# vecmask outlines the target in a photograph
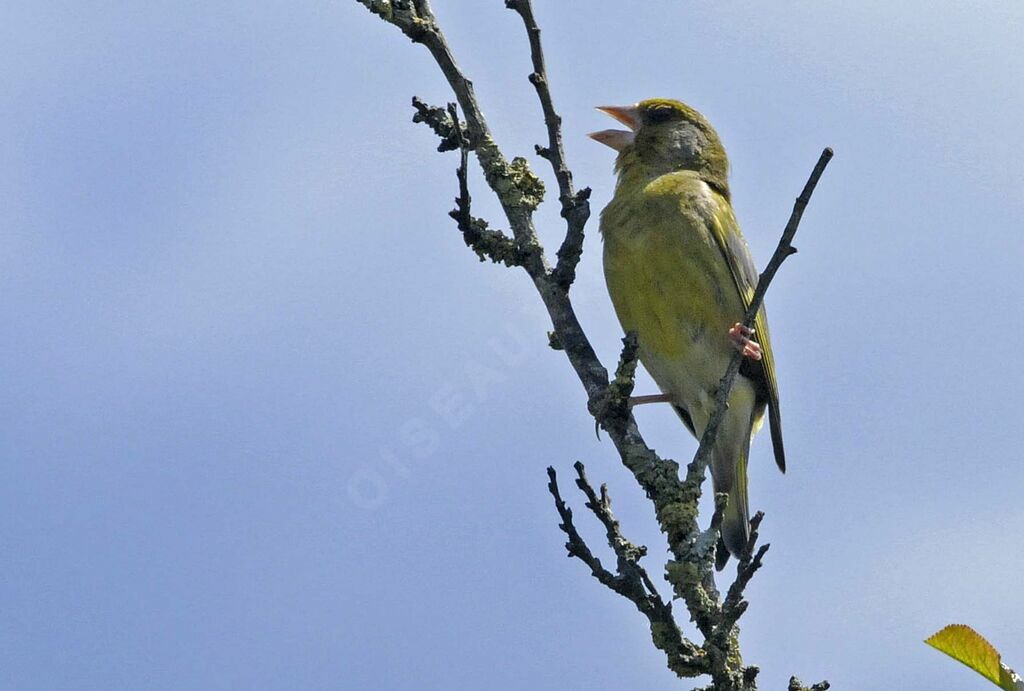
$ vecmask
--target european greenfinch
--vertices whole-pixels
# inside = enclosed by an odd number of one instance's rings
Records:
[[[731,206],[726,152],[716,132],[702,114],[677,100],[649,99],[632,106],[599,108],[627,126],[630,130],[606,130],[589,135],[619,152],[614,165],[618,178],[612,201],[601,212],[600,229],[604,242],[603,264],[609,294],[623,329],[637,333],[639,359],[662,391],[662,395],[638,397],[633,403],[665,401],[671,403],[688,429],[699,439],[714,410],[716,389],[735,348],[745,356],[729,398],[729,404],[710,460],[714,492],[728,494],[716,564],[721,570],[730,555],[741,557],[746,550],[749,533],[747,467],[750,444],[767,411],[776,463],[784,473],[785,465],[775,368],[764,308],[758,312],[753,331],[740,324],[756,286],[759,276]]]

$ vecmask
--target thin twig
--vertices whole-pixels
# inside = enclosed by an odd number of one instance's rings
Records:
[[[476,154],[489,186],[495,191],[508,221],[515,240],[525,258],[523,266],[533,278],[545,276],[550,272],[532,222],[532,212],[543,199],[543,185],[529,169],[524,159],[507,160],[494,141],[486,121],[477,101],[472,83],[459,68],[427,0],[417,0],[413,5],[407,1],[359,0],[359,2],[386,21],[395,25],[413,41],[426,47],[440,68],[455,95],[466,121],[469,148]]]
[[[548,488],[554,499],[555,505],[561,519],[559,527],[566,535],[568,540],[565,546],[570,557],[576,557],[585,563],[590,569],[595,578],[603,584],[617,592],[621,590],[621,585],[616,581],[616,576],[603,566],[598,558],[594,556],[589,547],[577,531],[573,522],[572,510],[565,503],[561,496],[557,483],[557,474],[553,467],[547,467],[549,481]]]
[[[747,601],[743,599],[744,590],[755,573],[762,565],[762,560],[770,545],[766,543],[753,552],[759,536],[758,531],[764,516],[763,512],[758,511],[750,522],[750,532],[744,555],[739,561],[737,567],[737,577],[730,587],[722,606],[722,618],[718,625],[718,633],[723,636],[727,636],[735,624],[746,610],[747,606]]]
[[[648,597],[654,607],[663,607],[664,603],[645,570],[640,564],[640,559],[648,553],[646,547],[633,544],[622,535],[620,526],[611,509],[611,500],[605,485],[601,485],[599,497],[586,477],[584,464],[577,462],[573,466],[577,472],[576,484],[588,499],[586,505],[605,527],[607,542],[618,558],[617,571],[628,580],[632,580],[641,592],[645,589],[644,597]]]
[[[743,321],[744,326],[752,327],[757,314],[762,306],[766,292],[781,264],[796,251],[792,243],[804,211],[820,178],[833,155],[832,148],[824,148],[801,193],[795,201],[793,210],[775,251],[765,269],[760,276]],[[688,469],[687,481],[703,478],[722,421],[728,406],[728,397],[744,356],[738,351],[733,353],[727,369],[717,387],[714,412],[704,430],[699,447]]]
[[[584,227],[590,215],[589,199],[591,192],[589,187],[582,188],[578,193],[574,191],[572,174],[566,163],[562,138],[561,125],[562,120],[555,109],[549,86],[549,81],[540,37],[541,31],[534,17],[531,0],[506,0],[506,6],[521,15],[528,36],[533,70],[528,79],[534,86],[541,105],[548,134],[548,143],[546,147],[536,146],[536,152],[551,163],[558,184],[562,217],[567,221],[567,233],[557,253],[558,261],[553,273],[556,283],[566,291],[575,279],[575,271],[582,253],[584,238]]]
[[[605,526],[609,544],[617,556],[617,573],[613,573],[603,566],[580,535],[574,525],[572,511],[565,503],[558,489],[556,472],[552,466],[547,469],[549,480],[548,486],[561,520],[559,526],[568,538],[566,545],[568,556],[578,558],[589,567],[593,576],[604,585],[632,602],[649,621],[653,644],[666,653],[669,668],[682,677],[692,677],[708,673],[705,656],[700,648],[685,638],[674,619],[671,603],[663,601],[647,572],[639,563],[639,559],[646,553],[646,549],[635,545],[623,536],[618,523],[611,511],[611,501],[603,485],[599,497],[587,479],[583,464],[579,462],[573,464],[577,472],[576,484],[588,499],[586,505]]]
[[[460,152],[460,164],[456,172],[460,194],[455,198],[456,208],[448,213],[456,221],[458,229],[462,232],[465,243],[475,252],[482,261],[486,259],[509,266],[521,266],[527,259],[514,241],[499,230],[491,229],[486,220],[471,215],[471,197],[468,186],[468,159],[469,145],[460,126],[456,104],[449,103],[446,112],[441,109],[428,107],[414,98],[413,105],[427,114],[421,120],[431,125],[442,139],[442,147],[450,137]],[[436,127],[434,123],[439,119],[437,111],[445,112],[445,121]]]

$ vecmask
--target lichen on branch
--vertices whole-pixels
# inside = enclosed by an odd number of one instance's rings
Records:
[[[719,385],[716,410],[683,477],[678,462],[658,456],[645,442],[629,407],[637,364],[637,337],[627,333],[614,379],[599,360],[576,315],[569,295],[585,241],[585,226],[590,216],[590,188],[575,189],[562,144],[562,119],[555,109],[537,23],[530,0],[506,0],[506,6],[520,16],[527,34],[532,69],[527,78],[536,91],[547,133],[547,143],[534,147],[537,155],[551,165],[566,230],[552,267],[536,234],[533,213],[544,200],[545,186],[524,157],[507,157],[496,142],[475,96],[472,83],[459,68],[427,0],[357,0],[365,7],[429,51],[454,93],[458,106],[434,107],[414,98],[414,121],[427,124],[440,137],[439,151],[459,150],[458,194],[451,214],[468,245],[480,258],[525,269],[550,317],[553,329],[548,332],[550,347],[564,353],[584,389],[589,410],[651,502],[671,555],[662,573],[672,590],[672,597],[664,601],[641,560],[648,550],[625,539],[611,509],[611,499],[604,485],[597,493],[588,481],[582,463],[576,462],[577,484],[591,513],[601,522],[616,563],[614,571],[604,566],[575,528],[572,511],[560,494],[555,469],[548,468],[549,490],[554,499],[569,556],[584,562],[598,581],[632,602],[648,620],[653,644],[665,654],[668,667],[681,678],[708,674],[716,691],[755,691],[758,667],[743,664],[736,623],[748,608],[743,592],[761,564],[769,545],[756,546],[762,514],[755,515],[745,556],[738,561],[736,575],[723,599],[714,582],[714,550],[727,497],[718,494],[709,528],[700,529],[698,509],[708,458],[740,360],[735,354]],[[777,249],[757,285],[745,322],[750,324],[777,269],[795,250],[790,243],[810,196],[833,153],[826,148],[799,198]],[[467,171],[470,151],[475,155],[489,189],[495,194],[507,221],[510,235],[472,215]],[[682,600],[702,642],[693,641],[675,620],[672,603]],[[789,691],[808,691],[794,677]],[[829,688],[824,681],[810,691]]]

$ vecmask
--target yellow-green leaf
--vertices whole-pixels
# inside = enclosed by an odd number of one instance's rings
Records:
[[[947,626],[926,640],[925,643],[948,655],[974,670],[1006,691],[1015,691],[1020,688],[1015,682],[1013,673],[1001,663],[1000,655],[988,641],[975,631],[966,625],[956,624]]]

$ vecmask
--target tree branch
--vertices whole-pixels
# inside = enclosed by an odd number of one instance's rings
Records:
[[[468,188],[468,143],[464,137],[459,123],[456,104],[450,103],[445,114],[446,120],[436,127],[433,122],[425,117],[423,121],[428,122],[442,139],[439,151],[446,150],[441,148],[450,138],[454,138],[454,146],[460,149],[460,164],[456,172],[459,188],[459,195],[455,200],[457,207],[448,213],[457,223],[458,229],[462,232],[465,243],[476,253],[481,260],[489,259],[496,263],[503,263],[507,266],[521,266],[528,259],[513,240],[499,230],[489,228],[487,220],[471,216],[471,198]],[[419,99],[413,98],[414,107],[425,107]],[[427,111],[436,117],[437,111],[445,112],[438,108],[432,108]]]
[[[716,628],[716,635],[723,636],[727,634],[746,610],[748,603],[743,598],[744,590],[756,571],[761,567],[763,558],[771,545],[765,543],[754,553],[758,537],[758,530],[765,514],[759,511],[750,521],[750,533],[744,555],[739,561],[737,568],[737,577],[730,587],[722,606],[722,617]]]
[[[752,327],[757,314],[763,303],[766,292],[781,264],[797,250],[791,245],[805,209],[823,172],[833,156],[832,148],[824,148],[801,193],[795,201],[793,210],[774,253],[765,269],[760,276],[743,321],[744,326]],[[728,406],[728,397],[743,359],[741,352],[734,352],[727,369],[720,381],[716,393],[714,412],[707,425],[701,438],[699,447],[688,469],[687,481],[703,478],[722,421]]]
[[[469,146],[476,154],[488,184],[495,193],[509,222],[515,240],[525,259],[522,266],[535,279],[550,273],[532,222],[532,212],[543,200],[544,184],[533,174],[524,158],[518,157],[508,161],[496,145],[476,98],[472,83],[460,70],[438,25],[427,0],[416,0],[415,4],[406,0],[359,0],[359,2],[386,21],[395,25],[414,42],[425,46],[436,61],[449,84],[465,117]]]
[[[551,345],[564,352],[583,386],[596,423],[607,431],[622,461],[652,501],[661,531],[666,535],[671,556],[665,573],[676,597],[682,598],[704,641],[700,647],[684,638],[671,616],[671,604],[662,601],[649,575],[638,563],[643,550],[621,536],[605,489],[595,494],[579,464],[577,484],[588,497],[588,505],[604,526],[617,560],[616,574],[606,569],[583,542],[572,523],[572,514],[558,493],[554,470],[549,468],[549,488],[555,498],[570,554],[584,561],[598,581],[632,601],[649,620],[655,645],[665,652],[670,668],[682,677],[710,673],[716,691],[754,691],[757,667],[743,667],[735,623],[744,610],[743,590],[760,565],[766,546],[739,564],[736,579],[723,603],[713,579],[714,550],[725,504],[725,495],[717,496],[710,529],[701,533],[698,524],[698,505],[708,457],[740,359],[735,355],[719,387],[716,410],[683,482],[677,462],[659,457],[645,442],[629,408],[637,361],[636,335],[627,335],[613,382],[596,355],[577,318],[569,296],[584,238],[583,229],[589,215],[588,189],[573,192],[572,177],[564,159],[559,118],[553,107],[537,26],[529,0],[506,0],[506,5],[520,15],[528,32],[533,70],[530,79],[538,94],[548,132],[548,146],[537,149],[553,166],[567,229],[554,270],[548,263],[533,225],[533,212],[543,199],[544,187],[522,158],[506,159],[495,142],[477,102],[471,81],[459,70],[427,0],[357,0],[429,51],[452,88],[466,121],[463,128],[454,109],[430,108],[416,100],[417,119],[433,127],[442,140],[440,149],[460,149],[459,194],[452,214],[468,244],[479,256],[522,267],[531,278],[552,320]],[[467,177],[468,151],[473,151],[509,223],[511,238],[471,215]],[[779,263],[793,251],[790,242],[804,208],[832,152],[827,149],[801,195],[775,255],[759,281],[746,321],[750,325]],[[756,528],[747,551],[753,553]]]
[[[556,283],[567,291],[575,279],[575,271],[582,253],[584,238],[584,227],[590,215],[589,198],[592,192],[588,186],[574,193],[572,174],[566,164],[561,131],[561,118],[555,110],[549,87],[549,82],[540,37],[540,29],[534,17],[531,0],[506,0],[505,5],[521,16],[528,35],[533,70],[528,79],[535,88],[541,105],[548,134],[548,146],[536,146],[536,152],[551,163],[559,188],[561,208],[561,215],[567,221],[567,233],[557,254],[558,261],[553,273]]]
[[[702,650],[683,636],[673,616],[671,603],[664,602],[646,571],[639,563],[640,558],[646,555],[646,548],[632,543],[622,535],[620,527],[611,510],[611,500],[603,484],[599,498],[587,479],[583,463],[577,462],[573,465],[577,472],[576,484],[587,498],[586,505],[605,527],[607,539],[617,558],[616,574],[606,569],[592,552],[575,527],[571,508],[567,507],[559,492],[556,472],[552,466],[547,469],[549,479],[548,488],[554,499],[556,508],[561,518],[560,528],[568,538],[566,545],[568,556],[578,558],[589,567],[593,576],[604,585],[632,602],[648,620],[654,645],[667,654],[669,668],[682,677],[692,677],[707,673],[707,667]]]

